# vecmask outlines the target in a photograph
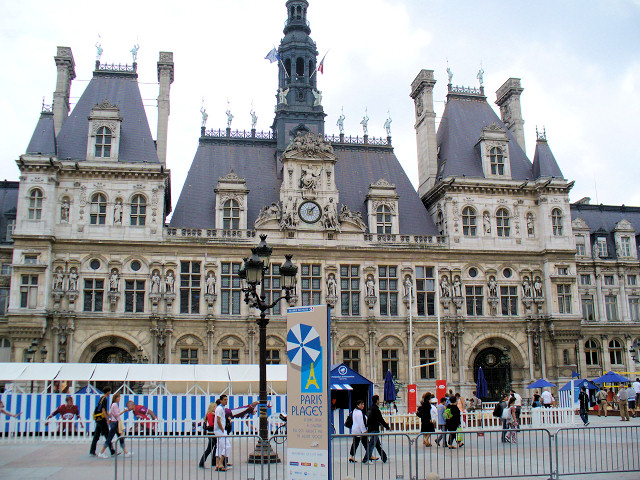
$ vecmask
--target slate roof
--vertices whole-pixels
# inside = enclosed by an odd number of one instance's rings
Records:
[[[484,178],[480,150],[476,145],[481,135],[482,128],[495,124],[504,129],[509,140],[508,144],[512,178],[517,180],[534,179],[532,164],[512,134],[497,115],[483,96],[466,96],[449,94],[443,115],[437,133],[437,143],[439,147],[438,166],[438,176],[445,178],[451,176],[462,176],[480,178]]]
[[[252,229],[262,207],[280,201],[280,186],[282,182],[282,166],[276,158],[276,143],[253,145],[246,142],[205,142],[201,141],[188,174],[170,223],[171,228],[215,228],[215,188],[219,179],[232,171],[247,182],[248,193],[248,228]],[[334,145],[334,153],[338,158],[335,168],[335,180],[340,196],[340,204],[345,204],[353,211],[360,211],[363,219],[367,224],[366,197],[369,185],[383,178],[395,186],[399,197],[400,233],[410,235],[437,235],[437,229],[392,150],[388,148],[364,148],[342,147]]]
[[[533,178],[547,177],[564,178],[560,168],[546,140],[542,139],[538,139],[536,145],[533,164]]]
[[[120,134],[119,162],[135,162],[158,163],[158,158],[137,81],[137,75],[130,73],[107,72],[96,71],[72,112],[61,128],[57,139],[58,155],[59,159],[86,160],[88,129],[88,118],[92,109],[96,104],[100,104],[106,99],[119,107],[122,119]]]
[[[26,153],[33,154],[56,155],[56,145],[53,116],[53,113],[49,112],[42,112],[27,149]]]
[[[19,181],[0,181],[0,244],[11,243],[6,241],[7,220],[11,218],[15,219],[17,210],[17,206],[19,185]]]

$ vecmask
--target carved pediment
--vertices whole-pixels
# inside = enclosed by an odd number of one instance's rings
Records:
[[[580,218],[577,218],[572,221],[572,226],[574,230],[590,230],[590,228],[584,219]]]
[[[625,219],[621,219],[615,226],[614,231],[623,231],[632,232],[635,230],[634,229],[630,222]]]
[[[108,100],[110,99],[104,99],[100,104],[96,104],[93,108],[95,110],[118,110],[119,112],[119,108],[117,105],[113,104]]]
[[[335,160],[335,158],[332,145],[328,142],[326,142],[321,134],[317,135],[311,132],[304,134],[299,131],[296,137],[292,139],[291,143],[287,147],[283,155],[284,158],[310,157],[331,158]]]

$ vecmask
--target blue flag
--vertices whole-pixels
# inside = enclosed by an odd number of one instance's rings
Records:
[[[580,376],[580,374],[578,372],[572,371],[572,378],[579,378]]]
[[[265,59],[269,60],[271,64],[272,63],[273,63],[281,59],[275,47],[265,56]]]

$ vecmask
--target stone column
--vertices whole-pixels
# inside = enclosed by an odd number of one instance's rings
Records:
[[[583,378],[587,378],[587,369],[585,352],[584,347],[585,340],[583,336],[578,339],[578,358],[576,362],[579,368],[580,373]]]
[[[533,383],[535,377],[534,366],[534,357],[533,336],[534,330],[529,326],[526,331],[527,335],[528,345],[528,349],[529,371],[530,379]]]
[[[370,326],[368,331],[369,335],[369,352],[370,374],[370,378],[375,384],[376,379],[375,374],[376,369],[375,368],[375,338],[376,334],[375,327]]]
[[[447,383],[448,387],[451,382],[451,376],[450,359],[449,354],[450,356],[450,348],[451,332],[448,327],[444,327],[444,334],[445,340],[444,344],[445,348],[444,357],[446,363],[445,366],[445,376]]]
[[[332,326],[330,331],[331,341],[331,365],[337,364],[336,360],[337,342],[337,338],[338,334],[336,326]]]
[[[466,382],[466,370],[463,355],[463,342],[464,330],[462,327],[458,327],[458,363],[460,383],[461,385]]]
[[[542,378],[546,378],[546,347],[545,336],[541,326],[540,328],[540,337],[539,335],[540,346],[541,371]]]
[[[74,319],[70,318],[67,324],[67,362],[74,362],[73,353],[74,355],[74,341],[75,323]]]
[[[631,321],[629,310],[628,298],[626,291],[626,277],[621,267],[618,275],[619,281],[619,285],[621,309],[622,316],[621,319],[623,321]]]
[[[166,165],[167,140],[168,130],[168,121],[170,113],[170,86],[173,82],[174,78],[174,65],[172,52],[160,52],[157,67],[159,85],[158,106],[157,143],[157,148],[158,158],[161,165]]]
[[[255,338],[256,332],[255,328],[252,324],[247,330],[249,351],[249,364],[256,364],[257,362],[255,358]]]
[[[605,373],[611,370],[610,356],[608,342],[608,336],[602,334],[601,338],[602,348],[602,366]]]
[[[602,274],[599,268],[596,268],[596,302],[596,306],[598,314],[598,322],[604,322],[607,320],[606,316],[605,303],[603,291],[602,286]]]
[[[212,319],[207,319],[207,335],[208,357],[208,363],[213,364],[214,337],[215,331],[215,326]],[[250,342],[253,343],[253,338],[250,336]]]

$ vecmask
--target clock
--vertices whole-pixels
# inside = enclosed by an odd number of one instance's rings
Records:
[[[316,222],[320,219],[321,215],[321,211],[320,207],[316,202],[310,201],[305,201],[300,205],[299,210],[299,215],[302,220],[307,223],[311,224]]]

